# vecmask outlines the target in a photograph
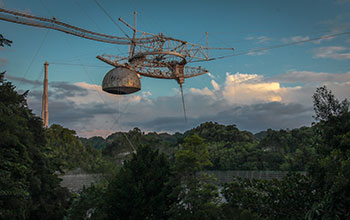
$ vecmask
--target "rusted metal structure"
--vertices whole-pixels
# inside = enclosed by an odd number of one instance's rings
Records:
[[[47,61],[44,63],[45,75],[43,84],[43,88],[42,105],[42,115],[43,125],[46,127],[48,127],[49,121],[48,103],[48,65],[49,65]]]
[[[226,49],[233,50],[233,48],[211,48],[166,36],[162,34],[153,34],[137,30],[136,27],[133,27],[120,18],[118,19],[133,31],[133,37],[121,37],[97,33],[73,26],[59,21],[55,18],[49,19],[12,11],[6,9],[0,8],[0,20],[44,28],[56,30],[88,39],[107,43],[125,45],[130,45],[129,57],[124,57],[112,55],[103,55],[97,56],[97,58],[115,67],[123,67],[131,70],[143,76],[148,77],[167,79],[175,79],[179,84],[183,83],[185,78],[195,77],[209,72],[205,69],[200,67],[185,66],[191,62],[201,60],[210,60],[208,53],[210,49]]]
[[[116,68],[112,70],[104,77],[103,84],[104,91],[115,94],[129,94],[140,90],[139,80],[134,77],[136,75],[155,78],[168,79],[173,79],[177,81],[181,89],[182,101],[183,97],[182,85],[186,78],[190,78],[208,73],[208,70],[201,67],[195,67],[186,65],[192,62],[205,61],[209,61],[209,49],[225,49],[232,50],[235,48],[209,48],[207,43],[206,47],[196,44],[166,36],[162,34],[154,34],[136,30],[136,13],[134,13],[134,26],[130,25],[121,18],[119,20],[133,31],[133,36],[120,37],[93,32],[58,21],[56,17],[51,19],[44,18],[0,8],[0,20],[38,27],[51,29],[88,39],[107,43],[125,45],[130,45],[129,54],[127,57],[103,54],[96,57],[106,63],[111,65]],[[130,84],[122,84],[126,82],[130,83],[131,77],[135,81]],[[120,80],[120,82],[114,82],[114,80]],[[123,80],[124,76],[128,80]]]
[[[135,72],[130,70],[131,69],[120,67],[116,67],[107,73],[104,78],[102,83],[102,87],[103,91],[114,94],[122,95],[127,94],[133,93],[138,91],[141,89],[141,85],[140,80],[138,76]]]

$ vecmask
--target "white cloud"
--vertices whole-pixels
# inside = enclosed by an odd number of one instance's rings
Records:
[[[291,41],[294,42],[306,41],[310,40],[310,37],[308,36],[302,37],[304,36],[295,36],[291,38]]]
[[[247,53],[247,55],[254,56],[258,56],[266,54],[268,52],[267,48],[266,50],[264,49],[265,50],[259,49],[257,50],[259,51],[254,51],[254,48],[252,51]]]
[[[148,97],[152,95],[153,94],[149,91],[143,91],[142,94],[143,97]]]
[[[210,90],[209,91],[208,87],[203,88],[205,89],[190,88],[190,92],[194,94],[201,95],[206,95],[211,96],[215,94]]]
[[[263,43],[269,41],[270,41],[273,39],[266,36],[262,36],[254,37],[251,36],[249,37],[244,38],[247,40],[252,40],[257,42],[258,43]]]
[[[248,74],[238,73],[234,74],[226,73],[226,79],[224,85],[218,85],[217,89],[212,91],[207,88],[203,89],[196,89],[192,91],[198,95],[208,95],[215,101],[223,101],[230,104],[248,105],[256,103],[263,103],[274,102],[291,103],[295,102],[307,105],[311,105],[312,103],[311,97],[316,88],[322,85],[327,85],[331,87],[336,91],[339,91],[339,97],[346,98],[347,91],[350,95],[350,89],[346,89],[350,83],[350,73],[345,73],[341,74],[320,72],[304,71],[290,71],[286,73],[265,79],[262,75],[254,74]],[[280,83],[289,84],[293,84],[293,86],[288,86],[282,87]]]
[[[289,71],[289,72],[272,77],[271,80],[273,80],[277,81],[281,83],[291,83],[310,84],[314,84],[333,83],[339,83],[350,82],[350,72],[344,73],[328,73],[324,72],[302,71]]]
[[[261,43],[268,41],[269,41],[272,39],[265,36],[259,36],[261,37],[257,37],[258,42]]]
[[[295,36],[287,38],[282,38],[282,42],[287,43],[298,43],[298,42],[302,43],[302,42],[310,40],[310,37],[308,36],[303,36],[297,35],[299,36]]]
[[[350,73],[339,74],[305,71],[291,71],[274,77],[266,78],[259,74],[235,73],[237,74],[226,73],[226,80],[221,84],[213,80],[211,82],[212,90],[207,87],[201,88],[191,88],[184,94],[188,123],[184,122],[181,97],[179,93],[173,96],[158,96],[154,98],[150,92],[144,91],[131,95],[123,96],[111,95],[102,91],[100,86],[82,82],[74,84],[52,83],[51,88],[53,92],[61,91],[59,95],[50,95],[49,100],[50,123],[58,123],[77,131],[78,135],[87,136],[100,135],[105,136],[116,131],[126,131],[136,127],[149,131],[166,131],[171,132],[184,131],[206,121],[215,121],[226,124],[236,123],[240,129],[247,129],[254,131],[270,128],[292,128],[310,124],[312,120],[312,96],[316,88],[324,84],[340,99],[349,98],[350,90]],[[41,111],[41,92],[30,92],[28,103],[38,115]],[[291,83],[294,85],[283,87],[280,83]]]
[[[104,104],[109,101],[114,102],[126,101],[131,102],[137,103],[141,101],[141,96],[136,93],[129,95],[116,95],[108,93],[103,91],[101,85],[91,84],[89,84],[85,82],[79,82],[74,84],[74,85],[78,86],[87,90],[87,92],[86,97],[81,98],[83,97],[78,96],[67,98],[71,101],[72,101],[77,104],[82,104],[95,103]],[[148,92],[144,92],[140,94],[146,98],[149,94]]]
[[[209,72],[207,74],[210,78],[215,79],[215,76],[213,75]]]
[[[220,87],[218,83],[214,80],[211,80],[211,84],[212,84],[214,90],[216,91],[220,89]]]
[[[232,103],[247,104],[257,103],[261,102],[265,102],[282,101],[282,98],[280,94],[282,90],[278,82],[263,82],[263,75],[251,74],[245,74],[237,73],[233,75],[227,74],[224,88],[222,92],[223,97],[228,101]]]
[[[253,83],[256,82],[260,82],[263,78],[263,76],[262,75],[254,74],[248,74],[238,73],[231,75],[228,71],[226,74],[226,84],[230,84],[234,83],[237,84],[245,82],[249,82]]]
[[[333,31],[332,33],[318,37],[321,39],[315,40],[311,40],[311,39],[315,37],[305,36],[300,36],[302,35],[295,36],[288,38],[282,38],[282,42],[287,43],[298,43],[303,44],[304,42],[308,42],[310,39],[313,44],[319,44],[324,41],[329,41],[335,38],[335,36],[333,37],[328,36],[330,35],[338,33],[339,32]]]
[[[348,51],[350,49],[345,47],[339,46],[330,46],[328,47],[323,47],[316,49],[314,54],[314,58],[326,58],[335,59],[339,60],[350,59],[350,52],[345,52],[343,51]]]

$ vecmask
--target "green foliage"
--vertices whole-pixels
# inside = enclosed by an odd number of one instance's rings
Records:
[[[303,219],[314,202],[317,201],[316,192],[312,187],[312,181],[309,177],[297,174],[292,175],[288,175],[280,181],[275,179],[273,180],[249,180],[237,179],[229,184],[225,184],[222,192],[228,203],[228,206],[234,209],[241,210],[247,210],[252,213],[261,217],[273,220],[288,219]]]
[[[254,136],[249,132],[238,130],[235,125],[226,126],[208,122],[182,134],[151,133],[145,134],[138,127],[126,133],[120,132],[114,133],[106,139],[95,137],[88,139],[78,138],[73,131],[58,125],[53,125],[47,129],[43,129],[40,119],[32,114],[26,103],[26,93],[19,95],[12,84],[5,81],[1,73],[0,78],[0,176],[0,219],[60,219],[64,216],[69,219],[243,219],[350,219],[350,121],[349,102],[345,100],[340,102],[324,87],[318,88],[314,96],[315,118],[321,121],[309,128],[303,127],[298,129],[274,131],[270,129]],[[221,193],[225,200],[220,197],[214,178],[206,175],[202,171],[211,167],[215,169],[308,171],[308,175],[289,175],[280,180],[249,180],[237,179],[223,186]],[[68,191],[59,186],[60,180],[56,175],[57,171],[74,169],[79,167],[92,172],[101,172],[106,174],[103,183],[85,188],[79,194],[75,194],[68,200]],[[117,160],[124,166],[117,171]],[[173,164],[169,162],[168,158],[173,159]]]
[[[346,99],[341,102],[337,99],[335,97],[330,90],[328,91],[326,86],[324,84],[324,86],[317,88],[316,91],[313,96],[313,101],[315,113],[315,119],[318,120],[323,120],[328,121],[331,117],[338,116],[348,111],[349,109],[350,104],[348,100]]]
[[[197,172],[201,171],[204,168],[212,165],[212,164],[209,159],[209,153],[207,147],[204,143],[204,139],[200,138],[199,136],[195,134],[195,135],[185,138],[185,143],[182,145],[180,150],[176,152],[176,157],[175,166],[178,172],[184,173],[187,175],[193,175]]]
[[[221,214],[218,218],[218,219],[229,220],[266,220],[266,218],[259,217],[257,214],[253,213],[252,213],[248,210],[246,210],[238,208],[233,208],[227,203],[223,203],[222,205],[221,203],[220,210]]]
[[[176,152],[175,168],[176,176],[169,182],[174,187],[171,195],[177,198],[177,202],[173,204],[169,212],[171,219],[217,219],[219,212],[219,196],[217,187],[213,183],[214,179],[204,174],[199,173],[204,168],[210,166],[209,153],[203,139],[195,134],[185,138],[185,143],[182,145],[180,150]]]
[[[339,116],[335,117],[331,117],[328,121],[324,121],[317,125],[319,129],[319,133],[321,141],[318,144],[318,155],[315,159],[313,164],[309,171],[309,172],[313,179],[313,184],[320,189],[319,193],[322,198],[319,202],[315,203],[312,210],[308,213],[309,219],[317,218],[328,219],[345,219],[350,218],[350,192],[349,188],[350,184],[350,171],[349,173],[350,163],[350,112],[346,112]]]
[[[166,184],[171,176],[169,161],[164,154],[161,154],[157,151],[153,151],[151,148],[146,146],[147,147],[139,147],[136,154],[134,153],[131,160],[125,162],[124,165],[109,185],[106,195],[105,212],[107,215],[107,219],[168,219],[167,210],[174,200],[167,196],[171,193],[170,185]]]
[[[67,212],[67,219],[72,220],[77,220],[92,219],[97,220],[106,218],[106,214],[104,211],[104,195],[106,194],[107,186],[106,184],[95,184],[83,189],[79,194],[75,194],[71,197],[72,203],[70,207]]]
[[[317,138],[315,143],[317,147],[317,156],[313,161],[312,165],[309,170],[310,176],[312,177],[314,187],[318,189],[319,201],[315,202],[312,208],[308,213],[308,219],[350,219],[350,174],[349,170],[350,166],[350,118],[349,103],[346,99],[341,102],[336,99],[332,93],[325,86],[317,89],[314,97],[314,106],[316,114],[316,118],[320,119],[319,123],[315,125]]]
[[[170,135],[166,133],[157,134],[156,132],[145,134],[139,128],[135,128],[126,133],[122,132],[118,132],[114,133],[107,137],[105,142],[106,146],[103,150],[103,156],[110,157],[117,160],[117,161],[121,162],[130,157],[130,153],[134,151],[138,146],[151,146],[151,147],[169,155],[173,154],[176,143],[177,145],[178,137],[175,135]]]
[[[336,99],[332,93],[324,87],[317,88],[314,99],[315,118],[321,121],[310,128],[303,128],[286,131],[282,130],[278,131],[268,130],[265,136],[258,145],[264,152],[267,164],[273,164],[271,154],[273,153],[284,161],[280,169],[294,170],[307,169],[309,172],[308,176],[288,176],[280,181],[252,181],[239,179],[224,186],[223,194],[228,202],[229,210],[246,210],[261,217],[269,219],[350,219],[350,171],[350,119],[349,104],[347,100],[341,102]],[[277,161],[276,165],[282,163]]]
[[[4,38],[3,35],[0,34],[0,46],[3,47],[6,45],[8,46],[12,46],[11,45],[13,42],[9,40]]]
[[[260,149],[256,147],[258,145],[254,143],[211,143],[209,147],[210,160],[214,165],[209,169],[218,170],[264,170],[264,162],[262,158],[264,156],[264,152]]]
[[[316,150],[314,146],[315,132],[315,128],[303,127],[291,130],[284,130],[276,131],[268,128],[265,138],[262,139],[256,148],[263,150],[263,154],[261,158],[263,162],[263,169],[268,170],[300,171],[306,170],[310,164],[310,159],[316,155]]]
[[[57,164],[54,158],[50,158],[50,150],[46,146],[45,132],[42,126],[41,119],[33,115],[26,102],[26,93],[19,95],[11,83],[4,80],[4,75],[0,74],[0,81],[0,162],[0,219],[62,219],[67,202],[68,192],[59,186],[60,179],[54,173],[57,169]]]
[[[50,156],[55,159],[60,161],[62,165],[62,169],[67,170],[72,170],[77,168],[81,168],[86,171],[98,173],[99,172],[105,173],[106,172],[110,172],[111,167],[110,162],[102,157],[102,152],[94,148],[88,143],[85,145],[83,145],[80,139],[76,135],[75,131],[65,128],[59,125],[54,124],[49,128],[47,130],[48,143],[47,145],[51,150]]]
[[[260,141],[266,137],[267,135],[267,131],[261,131],[255,134],[254,135],[257,140]]]
[[[87,138],[80,138],[81,142],[86,146],[87,145],[91,145],[93,148],[98,149],[103,149],[105,148],[107,144],[104,138],[99,136],[93,136],[95,137]]]
[[[216,142],[232,142],[236,143],[239,142],[243,142],[254,143],[256,140],[253,134],[249,132],[245,131],[239,131],[239,129],[235,126],[237,125],[228,125],[228,126],[217,124],[219,123],[208,122],[204,122],[206,123],[203,123],[199,126],[195,128],[185,132],[184,135],[186,137],[191,136],[194,134],[196,134],[205,139],[207,143]]]

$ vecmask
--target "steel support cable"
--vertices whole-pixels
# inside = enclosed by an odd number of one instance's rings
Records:
[[[118,117],[114,117],[114,122],[111,128],[109,129],[111,130],[119,120],[120,119],[122,115],[120,109],[120,101],[119,104],[119,115]],[[98,89],[99,88],[96,88],[98,95],[104,104],[104,105],[108,106],[108,105],[104,99],[102,97],[102,93],[101,95]],[[132,143],[124,133],[122,132],[125,137],[133,150],[136,151],[136,150],[133,144]],[[86,67],[82,64],[78,64],[79,66],[83,66],[83,68],[86,74],[89,78],[92,84],[92,78],[91,80],[90,76],[85,68]],[[65,65],[67,64],[57,63],[49,63],[52,64]],[[128,105],[127,106],[125,110],[127,109]],[[128,102],[127,104],[129,104]]]
[[[110,20],[118,27],[129,40],[131,42],[132,39],[131,39],[121,27],[118,23],[114,21],[114,20],[109,14],[102,6],[103,5],[99,4],[97,0],[94,0],[95,2],[98,6],[104,13],[106,15],[107,15]]]
[[[96,23],[95,21],[84,8],[82,5],[75,0],[73,0],[73,1],[83,13],[81,14],[84,14],[91,22],[92,20],[92,24],[93,22],[96,27],[97,27],[98,31],[102,31],[102,28],[98,25],[97,21]]]
[[[78,62],[80,62],[80,67],[81,65],[85,73],[89,79],[91,83],[91,85],[96,85],[92,83],[94,82],[93,81],[88,73],[88,71],[87,71],[85,66],[81,64],[81,62],[80,58],[78,58]],[[96,87],[95,86],[98,95],[104,104],[107,105],[105,101],[102,97],[102,96],[99,91],[98,88],[97,84]],[[69,47],[73,48],[69,40],[69,38],[66,38],[66,39],[68,46],[71,46]]]
[[[30,63],[28,67],[27,68],[26,72],[24,73],[23,77],[18,86],[18,87],[22,85],[23,81],[25,78],[31,67],[33,63],[40,51],[46,39],[49,32],[49,30],[47,30],[44,36],[44,37],[41,42],[37,50],[32,58]]]
[[[299,44],[309,42],[325,39],[331,38],[343,35],[347,35],[350,34],[350,32],[342,32],[340,33],[332,34],[319,37],[312,38],[310,39],[297,41],[284,44],[276,45],[270,47],[253,49],[248,51],[239,52],[239,53],[222,56],[217,57],[206,60],[197,60],[189,62],[190,63],[201,62],[205,61],[209,61],[231,57],[248,54],[251,53],[255,52],[259,52],[273,49],[285,47]]]
[[[187,119],[186,112],[185,104],[183,91],[183,87],[181,83],[180,84],[180,90],[181,94],[182,102],[183,109],[185,122],[187,123]]]
[[[34,82],[38,81],[39,83],[39,80],[42,76],[44,69],[45,68],[41,68],[41,70],[39,74],[39,75]],[[39,84],[35,85],[35,84],[28,90],[32,90],[40,86],[42,86],[42,84]]]

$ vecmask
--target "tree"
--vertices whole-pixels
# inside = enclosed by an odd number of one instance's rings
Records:
[[[331,117],[338,116],[349,110],[350,102],[346,99],[341,102],[337,99],[336,99],[331,90],[328,91],[326,86],[324,84],[324,86],[317,88],[316,91],[313,96],[313,101],[315,113],[315,116],[314,116],[316,120],[325,120],[325,121],[331,118]]]
[[[312,181],[310,177],[305,176],[298,174],[288,175],[281,180],[262,180],[236,179],[230,183],[224,185],[222,192],[227,202],[227,206],[239,213],[247,210],[252,216],[256,215],[264,219],[278,220],[283,219],[303,219],[306,215],[307,211],[311,209],[312,204],[317,200],[316,192],[313,188],[311,183]]]
[[[171,187],[167,183],[171,176],[170,165],[168,160],[164,154],[160,154],[158,151],[154,151],[148,146],[137,148],[137,153],[133,153],[131,160],[125,161],[124,165],[109,185],[106,195],[105,206],[105,213],[107,213],[107,219],[168,219],[168,215],[167,211],[174,200],[169,195],[171,191]]]
[[[47,138],[48,141],[47,145],[51,150],[51,156],[57,160],[59,160],[61,165],[64,170],[70,170],[78,168],[81,168],[89,172],[102,172],[106,161],[103,160],[101,151],[95,149],[90,145],[87,144],[84,146],[81,141],[76,135],[76,131],[68,129],[54,123],[51,127],[46,130]]]
[[[308,213],[308,219],[350,219],[350,192],[349,188],[350,184],[350,118],[349,103],[346,99],[340,102],[333,96],[331,91],[328,91],[324,86],[317,89],[314,98],[314,105],[316,116],[320,119],[319,123],[315,125],[317,138],[316,144],[317,156],[313,161],[312,165],[309,170],[309,172],[313,180],[313,185],[317,190],[320,200],[314,203],[312,208]]]
[[[107,215],[104,211],[105,200],[104,195],[106,194],[107,186],[106,182],[98,184],[94,184],[89,187],[85,188],[78,194],[73,194],[71,198],[72,203],[67,212],[67,219],[72,220],[82,220],[89,219],[100,220],[105,219]]]
[[[0,34],[0,46],[3,47],[6,45],[8,46],[12,46],[11,45],[13,42],[10,40],[4,38],[3,35]]]
[[[45,130],[43,129],[41,119],[33,115],[26,102],[26,96],[27,92],[21,95],[16,92],[14,87],[11,83],[4,80],[4,74],[0,74],[0,162],[0,219],[62,219],[64,209],[67,205],[68,191],[59,185],[60,180],[55,173],[57,167],[54,158],[50,158],[50,151],[46,146]]]
[[[204,140],[195,134],[185,138],[185,143],[182,145],[180,150],[176,152],[175,167],[175,177],[170,182],[174,187],[171,195],[177,198],[177,202],[173,204],[169,212],[171,219],[182,219],[186,220],[193,219],[217,219],[219,214],[219,206],[218,208],[219,200],[218,189],[213,183],[214,179],[200,172],[204,168],[212,165],[209,159],[209,155],[207,147],[204,143]]]
[[[239,129],[233,124],[234,125],[229,125],[227,126],[219,124],[216,121],[215,123],[211,122],[206,122],[204,123],[203,123],[199,126],[190,130],[185,132],[184,136],[187,137],[196,134],[202,138],[206,140],[206,142],[236,142],[234,143],[243,142],[248,142],[252,143],[256,141],[256,140],[253,134],[249,132],[245,131],[239,131]]]

